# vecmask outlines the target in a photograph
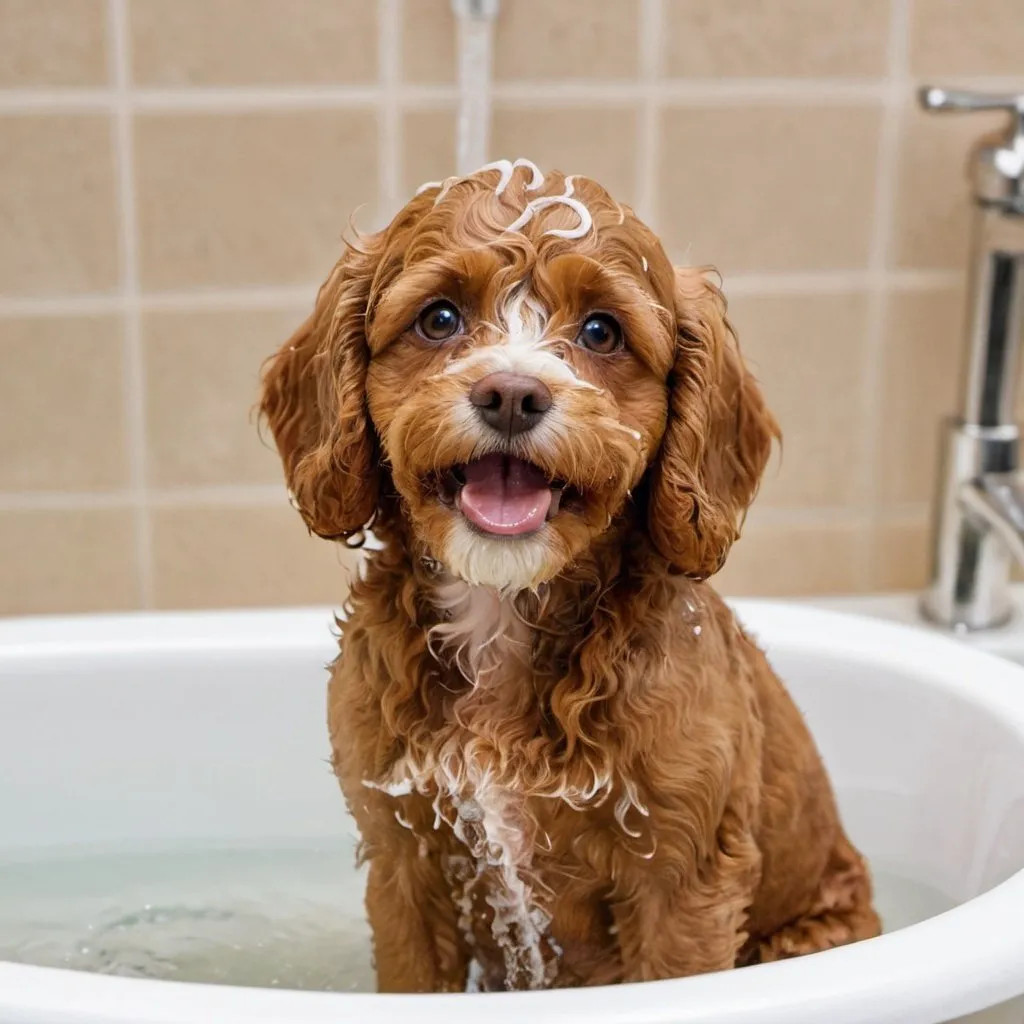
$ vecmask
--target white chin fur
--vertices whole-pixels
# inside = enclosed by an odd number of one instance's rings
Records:
[[[443,561],[448,571],[470,584],[490,587],[502,592],[516,592],[534,587],[543,579],[550,562],[551,552],[543,529],[538,533],[520,537],[490,537],[473,530],[460,516],[455,521],[446,543]]]

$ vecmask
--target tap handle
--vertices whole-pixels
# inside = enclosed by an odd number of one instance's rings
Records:
[[[991,111],[996,110],[1010,112],[1024,118],[1024,94],[992,94],[961,90],[949,90],[934,86],[924,86],[919,91],[919,102],[924,109],[930,111]]]
[[[1024,217],[1024,94],[991,94],[929,86],[919,89],[918,98],[921,106],[929,112],[954,112],[1003,111],[1012,115],[1005,131],[1000,135],[989,135],[975,148],[973,159],[974,199],[983,208],[995,208],[1015,218]]]

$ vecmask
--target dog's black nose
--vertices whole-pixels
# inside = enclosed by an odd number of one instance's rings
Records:
[[[470,400],[483,420],[493,428],[509,436],[525,432],[533,428],[551,407],[553,399],[548,388],[536,377],[508,372],[493,372],[477,382],[470,391]]]

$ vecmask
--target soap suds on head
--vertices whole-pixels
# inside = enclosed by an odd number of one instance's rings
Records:
[[[514,162],[503,159],[485,165],[473,174],[477,174],[496,169],[500,172],[499,181],[495,189],[495,195],[499,196],[504,192],[511,180],[516,168],[525,168],[531,171],[531,180],[525,187],[527,191],[534,191],[543,184],[544,176],[536,164],[526,158],[517,158]]]
[[[536,164],[525,158],[518,158],[513,161],[502,159],[485,164],[469,175],[461,176],[450,176],[442,180],[424,182],[414,191],[417,196],[436,188],[441,191],[435,199],[435,206],[441,201],[453,185],[494,169],[499,172],[499,179],[495,189],[495,195],[499,196],[505,191],[513,176],[515,169],[524,168],[530,171],[531,179],[525,186],[526,191],[534,191],[541,187],[545,177]]]
[[[545,179],[545,175],[540,170],[536,164],[525,158],[518,158],[513,163],[513,167],[524,167],[530,169],[532,173],[531,181],[526,186],[526,191],[534,191],[541,187]]]
[[[550,229],[544,232],[544,236],[551,236],[566,239],[579,239],[589,233],[593,226],[593,220],[589,210],[582,202],[572,196],[573,188],[571,180],[567,179],[566,192],[559,196],[545,196],[530,201],[521,215],[506,228],[506,232],[520,231],[533,217],[538,211],[554,205],[564,205],[572,209],[579,218],[579,223],[575,228],[561,229]]]
[[[544,235],[572,240],[586,236],[593,229],[593,218],[585,204],[574,197],[574,175],[565,177],[565,187],[562,195],[539,197],[528,202],[522,213],[505,230],[509,232],[520,231],[541,210],[556,205],[565,205],[572,209],[580,219],[576,227],[564,229],[550,228]],[[465,177],[450,176],[442,181],[425,182],[416,189],[415,194],[420,195],[435,188],[439,190],[434,200],[435,207],[445,198],[453,185],[482,173],[495,170],[499,172],[499,178],[495,188],[495,195],[500,196],[506,191],[516,168],[524,168],[530,171],[532,177],[525,187],[526,191],[536,191],[544,184],[545,176],[533,162],[523,157],[513,161],[502,159],[487,164]],[[620,224],[624,219],[624,212],[620,209]]]

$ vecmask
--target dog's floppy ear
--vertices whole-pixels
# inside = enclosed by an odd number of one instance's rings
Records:
[[[369,238],[360,249],[349,247],[321,288],[312,315],[265,365],[260,410],[270,427],[284,465],[286,478],[295,504],[311,531],[328,539],[346,539],[360,534],[374,520],[380,487],[377,442],[367,413],[365,387],[369,353],[365,335],[367,305],[377,261],[374,238]]]
[[[647,526],[653,543],[674,568],[695,579],[705,579],[720,569],[733,542],[738,538],[743,515],[755,494],[770,453],[772,439],[780,437],[777,424],[766,407],[758,385],[746,367],[725,314],[725,301],[720,291],[698,269],[677,269],[675,291],[677,330],[675,363],[670,378],[668,425],[652,471]]]

